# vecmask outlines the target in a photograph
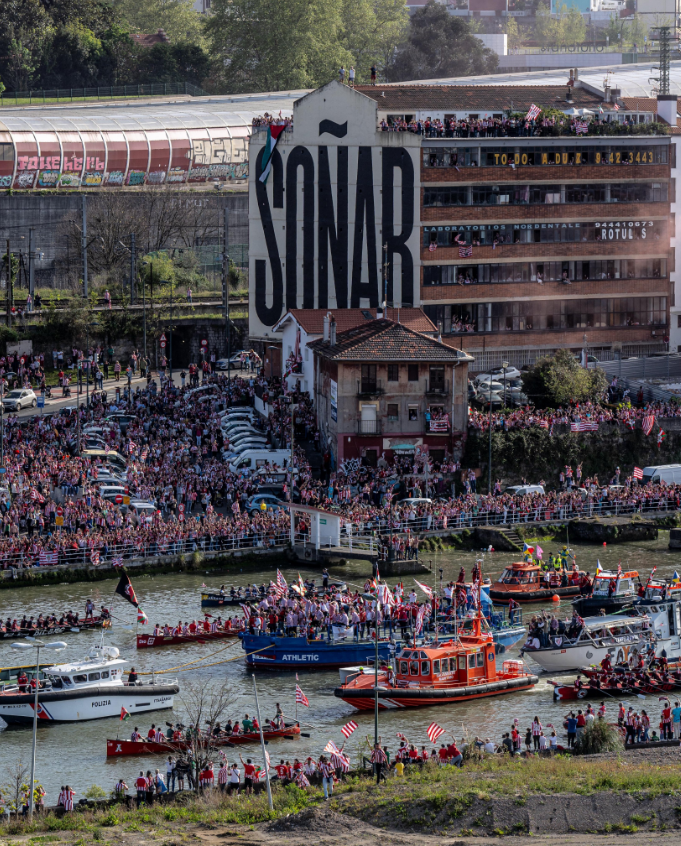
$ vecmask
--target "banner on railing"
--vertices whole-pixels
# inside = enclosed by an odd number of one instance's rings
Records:
[[[430,419],[430,431],[435,432],[447,432],[449,428],[449,416],[444,414],[444,417],[440,419],[434,420],[436,419]]]

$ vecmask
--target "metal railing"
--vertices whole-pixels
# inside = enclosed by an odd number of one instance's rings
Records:
[[[381,380],[375,380],[362,379],[357,381],[357,396],[374,396],[384,394],[383,384]]]
[[[0,95],[0,106],[19,105],[20,101],[26,101],[30,104],[52,101],[72,101],[80,99],[104,99],[159,96],[169,96],[181,94],[193,96],[203,96],[207,94],[199,87],[187,82],[168,83],[76,88],[18,91],[3,91]]]
[[[272,549],[286,546],[290,539],[290,531],[271,532],[250,532],[238,537],[223,535],[210,535],[173,541],[162,541],[145,544],[137,544],[132,541],[93,550],[99,557],[97,565],[92,562],[92,549],[43,550],[44,555],[53,556],[56,551],[56,562],[50,559],[40,562],[40,552],[0,552],[0,578],[16,578],[20,571],[31,568],[38,569],[60,567],[80,568],[87,567],[101,567],[114,564],[114,559],[120,559],[121,565],[134,565],[151,558],[192,554],[196,552],[203,554],[218,554],[247,549]]]

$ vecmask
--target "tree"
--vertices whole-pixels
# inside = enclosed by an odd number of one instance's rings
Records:
[[[506,30],[508,46],[509,48],[514,49],[520,47],[522,43],[522,39],[520,33],[518,25],[515,18],[509,17],[506,23]]]
[[[596,401],[601,398],[607,387],[607,379],[603,370],[599,368],[589,369],[583,368],[573,353],[568,350],[560,350],[553,356],[540,359],[532,369],[522,375],[523,389],[530,400],[540,407],[555,407],[572,402]]]
[[[133,32],[142,33],[155,33],[160,29],[164,30],[172,44],[187,41],[196,44],[201,44],[203,40],[202,16],[194,9],[193,0],[128,0],[118,0],[116,7],[120,15],[129,25]]]
[[[211,14],[205,25],[215,63],[215,73],[219,83],[232,92],[271,91],[315,87],[335,77],[341,65],[349,66],[354,59],[343,43],[343,4],[334,0],[288,0],[284,4],[277,0],[214,0]]]
[[[213,732],[214,727],[226,720],[234,703],[231,683],[226,681],[221,684],[215,683],[184,683],[181,697],[189,724],[187,757],[197,775],[218,757],[217,739]],[[195,781],[195,790],[199,792],[198,777]]]
[[[210,66],[210,59],[207,53],[200,45],[187,42],[182,42],[178,44],[158,43],[151,48],[140,52],[137,68],[138,83],[162,83],[182,81],[189,82],[199,86],[208,75]]]
[[[6,780],[0,790],[0,795],[2,795],[6,807],[18,817],[24,801],[24,797],[28,796],[28,785],[30,778],[30,771],[28,766],[24,764],[23,760],[19,759],[5,769],[5,776]]]
[[[582,15],[578,8],[572,5],[567,10],[565,5],[563,5],[560,12],[559,33],[560,46],[566,46],[576,44],[582,44],[586,36],[586,24]]]
[[[540,3],[537,7],[535,19],[535,38],[541,46],[550,46],[556,43],[557,33],[557,21],[551,16],[550,7],[544,3]]]
[[[342,12],[342,26],[341,35],[342,43],[351,55],[356,72],[356,81],[361,82],[370,78],[370,69],[372,65],[382,70],[389,62],[398,44],[404,40],[408,32],[409,18],[404,0],[344,0]]]
[[[429,4],[418,10],[411,18],[408,39],[396,52],[386,70],[386,78],[392,82],[414,79],[426,79],[438,77],[449,77],[491,73],[496,69],[498,62],[496,54],[483,46],[482,42],[473,35],[469,25],[463,18],[450,15],[446,7],[429,0]]]

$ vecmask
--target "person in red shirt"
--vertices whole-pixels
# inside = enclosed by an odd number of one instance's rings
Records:
[[[448,756],[448,752],[447,748],[442,744],[438,752],[438,758],[442,764],[446,763]]]
[[[448,747],[448,753],[450,757],[449,763],[461,768],[463,764],[463,756],[453,740]]]
[[[275,766],[274,768],[276,771],[278,778],[282,780],[288,777],[288,768],[285,764],[283,759],[281,759],[280,764]]]
[[[414,745],[410,745],[408,756],[410,763],[414,763],[419,760],[419,755],[418,751]]]
[[[136,780],[136,799],[137,807],[139,808],[143,800],[144,800],[147,787],[147,782],[145,777],[143,771],[140,771],[138,778]]]
[[[196,634],[197,630],[197,625],[196,621],[192,621],[189,626],[189,630],[192,635]]]
[[[205,632],[210,632],[211,628],[211,626],[210,621],[208,617],[205,617],[203,624],[203,628]]]
[[[240,753],[239,755],[240,759],[244,769],[244,783],[246,794],[248,795],[252,794],[255,772],[255,767],[252,763],[251,759],[248,757],[245,763]]]
[[[152,724],[151,728],[149,730],[147,735],[147,739],[153,741],[155,740],[156,732],[156,728],[155,724]]]

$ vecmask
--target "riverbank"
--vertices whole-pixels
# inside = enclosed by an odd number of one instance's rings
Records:
[[[570,843],[590,845],[589,835],[635,834],[640,844],[649,835],[660,838],[664,832],[673,832],[677,843],[681,826],[679,750],[675,747],[640,750],[579,758],[563,756],[552,758],[511,759],[494,756],[468,762],[463,769],[430,765],[407,773],[402,780],[394,776],[378,787],[368,776],[354,776],[338,786],[331,801],[325,803],[319,788],[273,787],[274,811],[270,813],[264,791],[253,797],[223,795],[214,790],[205,798],[182,793],[175,803],[128,810],[121,804],[101,809],[87,808],[59,818],[51,814],[36,817],[32,823],[20,821],[0,825],[0,843],[61,842],[68,846],[98,842],[127,846],[183,843],[191,840],[219,844],[232,837],[252,846],[277,843],[294,846],[309,840],[331,844],[405,843],[425,844],[444,837],[463,838],[526,836],[565,835]]]

